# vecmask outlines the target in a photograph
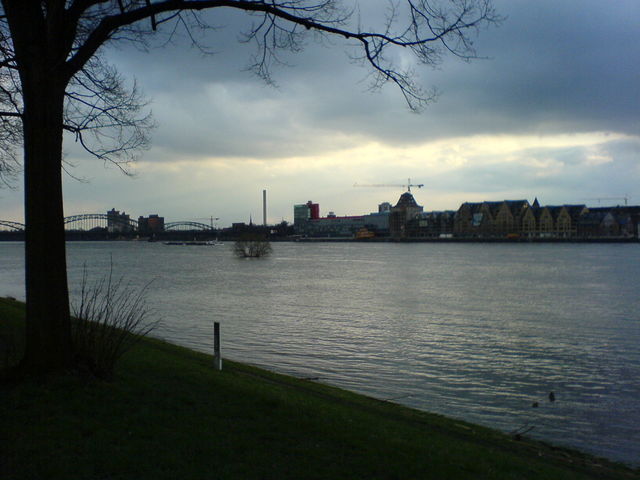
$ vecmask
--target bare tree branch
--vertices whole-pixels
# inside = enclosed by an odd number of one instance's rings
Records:
[[[144,30],[132,28],[136,23],[151,17],[156,18],[155,24],[160,25],[172,20],[188,24],[181,14],[222,7],[231,8],[262,16],[246,35],[245,39],[256,43],[259,49],[251,68],[261,77],[271,83],[270,69],[271,63],[282,63],[276,52],[280,50],[300,51],[305,30],[311,30],[322,34],[339,36],[359,44],[363,52],[359,59],[373,68],[375,79],[372,85],[377,88],[389,81],[399,87],[410,108],[418,109],[434,98],[419,88],[412,79],[412,72],[399,70],[383,53],[390,47],[409,48],[420,63],[432,66],[440,64],[444,50],[464,60],[476,58],[476,53],[468,34],[486,25],[497,23],[502,19],[496,14],[490,0],[450,0],[445,6],[426,0],[407,0],[408,20],[404,27],[396,26],[398,15],[390,16],[385,32],[352,30],[343,26],[349,17],[333,0],[316,1],[296,0],[287,1],[267,0],[165,0],[153,2],[128,1],[122,10],[111,9],[109,15],[91,15],[97,21],[82,43],[67,61],[66,67],[70,75],[82,66],[104,44],[115,39],[118,33],[127,31],[132,41],[135,37],[140,42]]]

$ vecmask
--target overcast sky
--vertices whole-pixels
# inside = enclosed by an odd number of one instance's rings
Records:
[[[219,217],[218,226],[262,218],[262,189],[268,190],[268,222],[293,221],[293,205],[311,200],[320,203],[321,214],[354,215],[376,211],[379,202],[397,202],[403,187],[353,187],[357,184],[404,184],[408,178],[425,187],[412,193],[425,210],[457,209],[462,202],[538,198],[541,204],[585,203],[591,206],[625,203],[621,197],[628,196],[631,204],[640,204],[640,3],[636,0],[535,0],[496,0],[497,11],[506,18],[501,26],[482,31],[476,41],[478,54],[486,58],[467,63],[450,57],[437,70],[417,66],[417,80],[427,88],[437,87],[440,98],[419,114],[411,113],[397,90],[391,84],[376,92],[368,91],[365,69],[349,61],[349,43],[338,38],[323,47],[309,38],[302,53],[286,55],[287,66],[272,69],[277,87],[269,86],[246,70],[253,48],[237,42],[247,17],[216,9],[216,24],[222,27],[208,38],[217,54],[205,57],[185,44],[152,49],[150,54],[126,48],[108,50],[109,58],[127,78],[136,79],[149,99],[157,125],[152,146],[133,167],[134,179],[82,153],[70,140],[64,146],[75,179],[65,177],[65,214],[105,212],[113,207],[136,216],[157,213],[171,221]],[[22,221],[22,188],[0,190],[0,219]],[[383,20],[375,1],[360,1],[362,23]]]

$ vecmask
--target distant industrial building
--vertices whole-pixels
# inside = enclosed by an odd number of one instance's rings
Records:
[[[164,217],[160,217],[156,214],[151,214],[147,217],[140,216],[138,219],[138,230],[141,235],[150,235],[156,233],[165,232],[165,224]]]
[[[113,208],[109,211],[107,211],[107,229],[109,233],[127,233],[132,231],[133,229],[130,218],[124,211],[121,213]]]
[[[444,235],[451,235],[453,231],[453,220],[455,212],[451,211],[443,212],[424,212],[422,206],[418,205],[413,196],[410,192],[404,192],[394,207],[390,202],[384,202],[378,205],[378,212],[365,215],[347,216],[336,216],[333,212],[329,212],[326,217],[319,217],[319,205],[310,201],[305,204],[294,205],[294,226],[296,234],[308,237],[349,238],[382,238],[387,237],[396,240],[432,237],[438,237]]]
[[[391,205],[387,202],[380,204],[377,211],[366,215],[346,216],[338,216],[333,212],[329,212],[326,217],[320,217],[319,204],[310,201],[305,204],[294,205],[294,227],[296,234],[311,237],[325,237],[330,238],[353,237],[360,232],[370,232],[371,236],[389,236],[389,218],[391,211]]]
[[[319,217],[319,204],[309,201],[305,204],[300,204],[294,205],[294,227],[298,230],[303,230],[307,222],[312,219],[317,220]]]

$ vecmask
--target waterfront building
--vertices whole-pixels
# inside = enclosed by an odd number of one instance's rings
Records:
[[[391,210],[389,217],[389,230],[391,238],[398,240],[411,237],[411,227],[417,221],[419,227],[419,219],[420,215],[423,211],[423,207],[417,204],[413,196],[410,192],[405,192],[400,197],[396,205]]]
[[[537,219],[537,236],[541,238],[552,238],[555,234],[555,223],[554,212],[553,208],[547,207],[546,206],[540,208],[537,212],[536,221]]]
[[[572,238],[577,236],[579,219],[589,211],[585,205],[562,205],[560,206],[549,206],[541,207],[539,212],[537,236],[541,238]]]
[[[310,216],[310,212],[309,207],[305,204],[295,204],[294,207],[294,226],[296,229],[300,228],[309,220]]]
[[[463,203],[455,214],[454,227],[454,234],[459,237],[492,238],[570,238],[577,236],[579,220],[588,210],[585,205],[540,206],[536,197],[533,204],[529,204],[527,200],[506,200],[499,202]]]
[[[151,214],[147,217],[140,216],[138,219],[138,230],[141,235],[147,235],[162,232],[164,232],[165,228],[164,221],[164,217],[161,217],[157,214]]]
[[[113,208],[109,211],[107,211],[107,229],[109,233],[125,233],[133,231],[129,216],[124,211],[121,213]]]
[[[522,234],[522,222],[524,214],[530,206],[529,202],[526,200],[505,200],[499,204],[496,210],[494,222],[494,232],[500,234],[513,236]]]
[[[376,236],[387,236],[389,232],[389,211],[379,206],[379,211],[368,215],[338,216],[333,212],[329,212],[326,217],[319,217],[319,204],[310,201],[305,204],[294,205],[294,229],[296,234],[309,237],[340,238],[354,238],[357,232],[364,229]]]
[[[319,219],[319,204],[313,203],[310,199],[306,204],[300,204],[294,205],[294,227],[299,228],[303,228],[307,221],[311,219]]]
[[[389,236],[389,230],[390,210],[380,210],[377,212],[373,212],[363,217],[364,224],[367,228],[375,233],[377,237],[384,236]]]
[[[448,238],[452,237],[453,233],[455,211],[447,211],[438,211],[424,212],[420,215],[418,223],[418,228],[415,236],[425,238]]]
[[[590,208],[587,212],[578,219],[577,227],[578,235],[582,238],[608,238],[613,237],[632,238],[640,238],[638,226],[640,222],[640,206],[618,206],[616,207]]]
[[[609,211],[590,211],[581,218],[579,222],[579,226],[580,236],[583,238],[610,236],[612,232],[612,223],[613,217]]]
[[[404,192],[394,207],[386,201],[378,205],[378,212],[366,215],[338,216],[331,212],[325,217],[319,217],[319,205],[311,202],[294,206],[294,225],[296,234],[311,237],[338,238],[357,238],[388,237],[394,240],[413,240],[442,238],[504,240],[526,240],[617,239],[640,238],[638,226],[640,222],[640,206],[589,208],[583,204],[547,205],[542,207],[537,198],[531,204],[526,200],[512,200],[473,202],[465,202],[455,211],[441,211],[425,212],[410,192]]]
[[[451,238],[453,234],[454,217],[455,211],[438,211],[424,212],[418,213],[412,218],[407,221],[404,226],[404,237],[400,236],[393,237],[397,240],[400,239],[423,239],[446,238]]]
[[[557,228],[558,236],[564,238],[572,238],[577,236],[579,218],[590,210],[585,205],[564,205],[557,220]]]
[[[392,207],[391,203],[387,202],[384,202],[378,205],[378,213],[390,213],[392,208]]]
[[[465,202],[459,208],[455,214],[454,219],[454,235],[460,237],[475,237],[480,238],[494,235],[494,215],[502,202]]]
[[[310,237],[345,237],[349,238],[354,237],[356,232],[365,226],[364,215],[356,216],[338,216],[330,213],[327,217],[323,217],[316,219],[310,219],[306,224],[302,233]]]
[[[522,236],[525,238],[534,238],[538,236],[538,232],[537,229],[539,213],[541,210],[538,204],[536,206],[537,198],[533,205],[525,210],[522,216]]]
[[[327,217],[323,217],[315,219],[310,219],[305,223],[301,225],[295,226],[296,233],[310,237],[345,238],[353,238],[359,230],[364,228],[371,232],[376,236],[387,236],[389,230],[388,223],[389,215],[385,213],[372,213],[368,215],[344,216],[339,216],[330,213]]]

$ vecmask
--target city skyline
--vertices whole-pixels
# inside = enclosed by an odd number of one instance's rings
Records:
[[[367,210],[357,212],[352,210],[338,214],[329,208],[324,207],[311,199],[290,204],[291,214],[289,219],[285,218],[273,221],[267,219],[267,225],[275,226],[285,220],[290,225],[294,224],[294,209],[301,204],[308,204],[313,203],[318,209],[318,218],[326,219],[328,217],[348,218],[379,214],[381,208],[385,205],[385,211],[395,206],[405,195],[401,193],[396,200],[391,201],[383,200],[372,206]],[[167,218],[167,223],[174,222],[190,222],[209,225],[216,229],[228,228],[235,224],[244,224],[263,225],[263,216],[257,217],[252,214],[246,219],[233,219],[227,224],[222,223],[220,217],[195,217],[186,212],[181,215]],[[594,198],[592,202],[569,202],[561,204],[544,204],[540,206],[551,208],[582,206],[590,209],[623,208],[629,207],[638,208],[637,204],[631,204],[628,197],[609,197],[605,198]],[[93,215],[101,215],[106,216],[112,213],[129,217],[134,220],[146,217],[161,217],[164,223],[165,217],[161,211],[149,210],[139,212],[113,206],[109,209],[105,208],[91,212],[87,211],[77,212],[66,212],[66,217]],[[419,196],[414,200],[423,208],[425,213],[449,213],[454,214],[467,204],[496,203],[524,201],[530,204],[539,203],[538,195],[531,199],[522,197],[507,199],[497,199],[475,202],[464,200],[458,205],[441,209],[430,209],[420,203]],[[1,220],[23,224],[22,219],[16,220],[0,218]],[[415,197],[418,190],[414,189],[410,194]],[[261,212],[263,208],[261,204],[260,208]]]
[[[216,56],[205,58],[180,44],[145,53],[124,48],[105,52],[126,78],[135,79],[148,96],[158,125],[151,146],[134,168],[135,179],[82,153],[70,137],[65,140],[67,168],[73,176],[89,180],[87,184],[65,176],[65,214],[103,212],[113,207],[140,215],[158,213],[172,220],[218,217],[220,225],[262,218],[262,189],[268,189],[268,223],[293,220],[292,205],[312,199],[326,212],[347,215],[370,211],[385,200],[395,204],[403,188],[353,188],[354,184],[404,184],[407,177],[426,186],[412,193],[427,210],[456,209],[461,203],[538,197],[543,204],[582,203],[598,207],[597,198],[629,198],[630,205],[639,203],[636,186],[640,178],[639,78],[640,34],[633,23],[640,13],[637,2],[520,2],[496,1],[498,12],[507,17],[500,27],[481,32],[476,43],[479,55],[489,58],[467,63],[448,58],[438,71],[416,66],[420,83],[440,89],[439,99],[418,116],[408,111],[399,92],[390,86],[373,93],[366,91],[365,70],[351,64],[344,54],[347,45],[334,40],[328,49],[309,42],[305,52],[285,58],[293,66],[274,69],[275,89],[241,69],[250,62],[251,48],[235,41],[247,18],[230,14],[214,23],[226,27],[211,33]],[[0,189],[0,219],[22,221],[22,189],[18,178],[15,190]],[[362,8],[364,24],[380,22],[380,2],[369,2]]]

